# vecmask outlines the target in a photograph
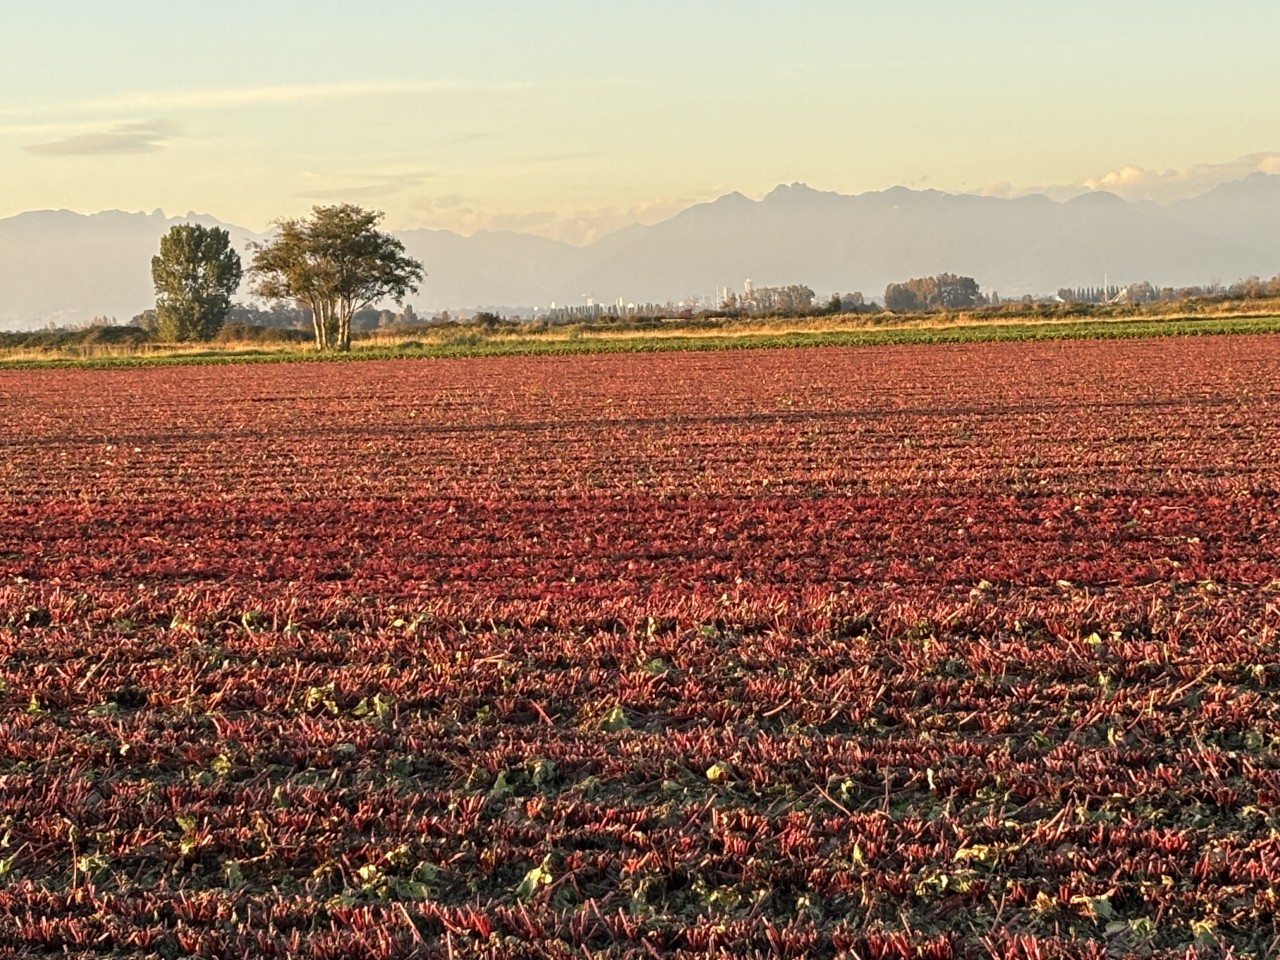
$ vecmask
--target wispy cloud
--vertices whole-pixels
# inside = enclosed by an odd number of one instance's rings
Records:
[[[411,214],[404,226],[448,229],[467,235],[483,230],[524,232],[577,245],[585,245],[619,229],[634,224],[654,224],[666,219],[694,204],[712,198],[714,191],[699,196],[654,199],[630,206],[584,209],[566,213],[544,210],[515,213],[490,212],[476,199],[456,194],[416,197],[410,204]]]
[[[369,175],[349,178],[365,182],[355,185],[316,186],[295,195],[302,199],[343,201],[369,199],[392,196],[407,190],[421,187],[439,177],[435,173],[423,171],[401,173]],[[310,175],[312,179],[326,179],[318,175]]]
[[[118,125],[107,130],[80,133],[57,140],[27,145],[25,149],[31,153],[44,156],[94,156],[150,153],[164,149],[178,132],[176,125],[165,121],[148,123],[132,123]]]
[[[26,121],[20,122],[0,123],[0,136],[25,136],[40,135],[44,136],[75,131],[84,132],[86,124],[75,122],[43,123],[39,122]]]
[[[527,155],[518,157],[513,160],[513,165],[518,167],[527,165],[540,166],[570,164],[582,161],[599,159],[605,156],[604,152],[592,151],[580,151],[556,153]]]
[[[452,145],[462,145],[493,140],[497,135],[491,131],[473,131],[446,139],[442,142]]]
[[[19,117],[75,114],[161,112],[215,109],[256,105],[269,105],[404,95],[465,96],[520,92],[534,86],[528,82],[443,81],[371,81],[304,84],[263,85],[160,92],[140,91],[125,92],[97,98],[48,104],[0,107],[0,117]]]

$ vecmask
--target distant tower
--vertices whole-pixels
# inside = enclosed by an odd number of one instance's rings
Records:
[[[753,296],[754,289],[752,280],[748,277],[744,283],[744,294],[747,299],[751,299]]]

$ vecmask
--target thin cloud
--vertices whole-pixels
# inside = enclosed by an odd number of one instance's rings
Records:
[[[452,145],[461,145],[492,140],[496,137],[496,133],[484,131],[474,131],[447,139],[442,142]]]
[[[436,197],[422,197],[415,201],[413,206],[425,212],[430,212],[463,210],[469,213],[473,211],[469,205],[476,203],[474,200],[460,194],[450,194]]]
[[[587,245],[611,233],[632,225],[652,225],[663,221],[698,203],[713,199],[719,193],[705,193],[675,198],[656,198],[626,207],[609,207],[579,210],[568,216],[560,218],[555,229],[556,238],[577,245]]]
[[[0,136],[16,136],[47,135],[75,131],[83,131],[86,124],[74,122],[47,123],[31,122],[19,122],[17,123],[0,123]]]
[[[105,156],[152,153],[166,148],[177,131],[174,125],[166,122],[121,124],[105,131],[87,132],[52,141],[28,145],[23,149],[36,155],[61,157],[72,156]]]
[[[606,155],[601,152],[583,152],[568,152],[545,154],[528,155],[516,158],[514,162],[516,166],[527,165],[546,165],[569,164],[587,160],[601,159]]]
[[[115,112],[202,110],[257,105],[275,105],[399,95],[424,94],[461,96],[520,92],[533,86],[528,82],[401,81],[366,81],[360,82],[250,86],[162,92],[128,92],[106,97],[55,104],[0,108],[0,117]]]
[[[990,185],[978,191],[979,195],[997,198],[1008,198],[1014,196],[1014,188],[1012,183],[1008,181],[1002,181],[1002,182]]]
[[[362,185],[348,186],[319,187],[296,194],[299,198],[317,200],[334,200],[339,201],[368,199],[392,196],[406,190],[418,188],[437,178],[436,174],[429,172],[411,172],[399,174],[375,175],[363,178],[368,182]]]
[[[409,203],[413,214],[405,228],[421,227],[450,230],[467,236],[482,230],[523,232],[576,245],[587,245],[614,231],[633,224],[652,224],[660,222],[696,203],[708,199],[711,195],[655,199],[624,208],[614,207],[580,210],[568,214],[545,210],[517,213],[490,212],[483,209],[479,201],[474,198],[453,194],[436,197],[420,196]]]

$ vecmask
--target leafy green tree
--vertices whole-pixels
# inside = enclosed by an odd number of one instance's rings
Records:
[[[222,326],[242,277],[242,264],[239,256],[232,246],[229,233],[221,228],[192,224],[174,225],[161,240],[159,254],[152,259],[152,275],[157,297],[154,323],[157,336],[165,342],[211,340]]]
[[[399,304],[410,293],[416,291],[425,274],[421,263],[407,255],[402,242],[377,228],[384,214],[349,204],[314,207],[310,217],[278,220],[278,233],[268,241],[251,245],[253,256],[250,272],[254,279],[254,292],[267,299],[291,300],[310,312],[317,349],[349,350],[352,318],[361,309],[388,298]]]

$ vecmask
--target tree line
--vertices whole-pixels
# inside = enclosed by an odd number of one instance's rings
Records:
[[[1060,288],[1057,293],[1058,299],[1069,304],[1096,304],[1122,302],[1142,304],[1153,303],[1174,303],[1189,300],[1208,300],[1219,299],[1244,300],[1280,297],[1280,274],[1267,281],[1254,275],[1226,286],[1219,284],[1179,287],[1166,286],[1159,288],[1147,281],[1121,286],[1074,288]]]
[[[401,241],[378,228],[384,214],[347,204],[314,207],[310,217],[276,220],[277,232],[270,240],[249,244],[252,257],[248,273],[254,294],[267,300],[293,303],[308,314],[317,349],[350,350],[353,317],[380,301],[390,299],[400,305],[425,277],[422,263],[408,256]],[[243,265],[226,230],[195,224],[175,225],[161,241],[159,253],[152,259],[152,275],[157,297],[154,318],[155,331],[162,340],[175,342],[212,340],[233,308],[232,299],[244,276]]]

